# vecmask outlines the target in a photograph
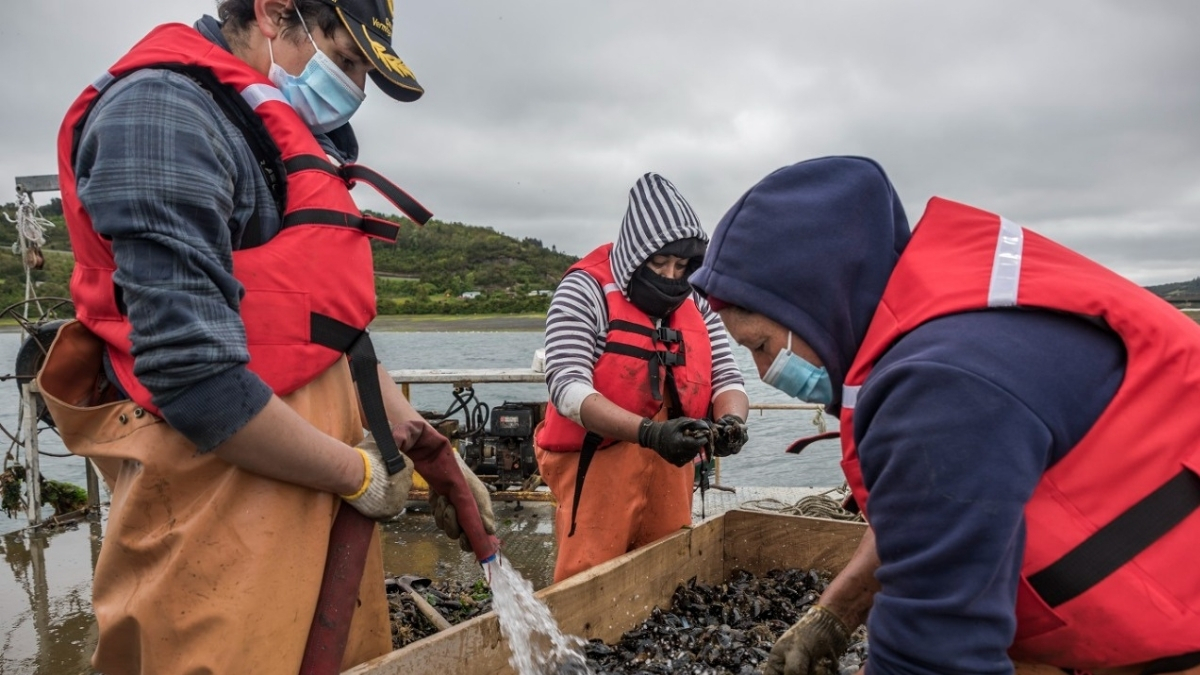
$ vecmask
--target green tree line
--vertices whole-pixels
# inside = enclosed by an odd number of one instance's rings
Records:
[[[540,240],[532,238],[516,239],[491,228],[433,220],[421,228],[402,217],[375,213],[370,214],[401,225],[397,243],[372,241],[376,275],[377,307],[380,314],[480,314],[545,313],[549,303],[549,293],[576,258],[544,246]],[[56,226],[46,229],[46,242],[42,249],[45,266],[30,273],[38,297],[69,297],[69,282],[74,262],[58,198],[40,207],[40,213]],[[16,229],[10,225],[0,240],[0,308],[25,300],[25,272],[22,260],[16,253]],[[15,205],[10,203],[0,208],[6,214],[15,218]],[[8,225],[6,220],[0,219],[0,225]]]

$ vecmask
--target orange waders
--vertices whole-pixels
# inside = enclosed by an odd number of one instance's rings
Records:
[[[554,578],[557,582],[657,540],[692,524],[691,510],[695,469],[691,462],[683,467],[675,467],[651,450],[630,442],[619,442],[595,452],[587,473],[579,504],[574,536],[569,536],[576,476],[580,461],[578,452],[550,452],[534,446],[542,477],[557,500],[555,530],[558,549]],[[666,419],[664,410],[656,418]]]
[[[131,400],[97,403],[96,384],[105,381],[101,358],[104,344],[81,324],[73,321],[61,329],[37,381],[66,446],[74,453],[91,459],[102,472],[113,499],[94,576],[93,604],[100,637],[91,665],[106,675],[145,674],[237,673],[296,675],[317,601],[333,517],[342,501],[333,495],[247,473],[210,453],[201,455],[181,434]],[[349,444],[357,444],[363,435],[354,386],[344,357],[310,383],[282,399],[324,432]],[[346,668],[391,651],[391,644],[379,536],[375,530],[342,665]]]

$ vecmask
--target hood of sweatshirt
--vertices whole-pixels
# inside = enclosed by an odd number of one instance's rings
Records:
[[[901,203],[883,169],[873,160],[859,157],[826,157],[794,164],[771,173],[742,196],[718,223],[703,264],[689,280],[700,293],[763,315],[789,329],[812,347],[827,369],[834,387],[833,408],[840,407],[843,380],[860,346],[892,272],[912,233]]]
[[[648,173],[639,178],[629,193],[628,207],[611,255],[611,265],[614,279],[627,297],[631,279],[635,271],[657,251],[666,245],[684,239],[694,238],[707,243],[708,238],[692,208],[670,181],[655,173]]]

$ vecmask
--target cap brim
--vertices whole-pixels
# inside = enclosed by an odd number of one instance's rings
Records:
[[[338,8],[336,12],[359,48],[374,68],[370,73],[372,79],[381,90],[391,98],[404,102],[411,102],[420,98],[424,92],[411,71],[392,49],[390,45],[373,36],[366,26]]]

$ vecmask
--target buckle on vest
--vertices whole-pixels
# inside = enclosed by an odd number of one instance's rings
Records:
[[[678,366],[685,365],[685,355],[681,352],[674,352],[658,351],[660,363],[665,366]]]
[[[658,342],[666,344],[678,343],[682,343],[682,335],[681,331],[660,325],[656,332],[655,338]]]

